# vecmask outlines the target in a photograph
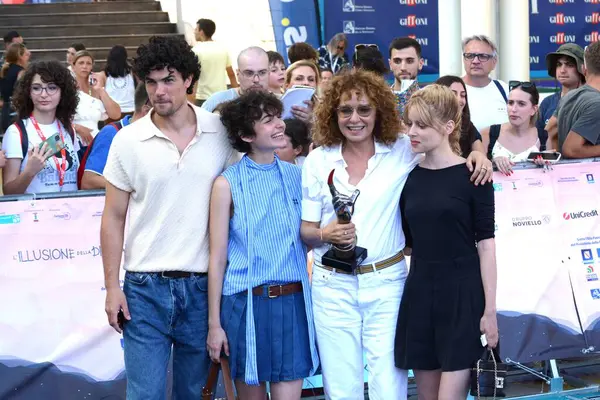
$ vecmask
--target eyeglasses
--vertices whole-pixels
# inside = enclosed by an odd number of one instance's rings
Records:
[[[59,89],[58,85],[54,84],[49,84],[45,87],[41,85],[37,84],[33,84],[32,86],[31,84],[31,93],[35,94],[36,95],[41,95],[45,89],[47,95],[51,96],[57,93]]]
[[[511,91],[516,88],[521,87],[524,89],[535,88],[537,88],[536,87],[535,83],[527,81],[516,81],[512,80],[514,81],[509,81],[509,91]]]
[[[266,70],[255,71],[249,70],[245,70],[241,71],[243,76],[248,79],[254,79],[254,77],[264,78],[267,75],[269,71],[265,69]]]
[[[377,44],[358,44],[356,45],[355,46],[355,52],[366,48],[372,48],[376,50],[379,50],[379,48]]]
[[[369,117],[372,113],[374,108],[371,106],[365,105],[361,105],[355,108],[348,106],[341,106],[337,108],[337,112],[339,117],[344,119],[349,118],[353,115],[355,110],[360,117]]]
[[[473,60],[477,57],[481,62],[486,62],[488,61],[496,55],[495,53],[491,54],[483,53],[463,53],[463,57],[468,60]]]

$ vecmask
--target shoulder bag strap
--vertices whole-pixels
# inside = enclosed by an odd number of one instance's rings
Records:
[[[495,144],[498,139],[500,134],[501,126],[500,124],[496,124],[498,125],[494,125],[490,126],[489,133],[488,157],[491,161],[492,157],[492,152]]]
[[[507,95],[503,87],[499,81],[497,80],[493,80],[494,83],[500,92],[505,102],[509,102],[508,101]]]
[[[227,358],[221,358],[221,367],[223,375],[223,380],[225,388],[226,396],[227,400],[236,400],[231,373],[229,363]]]

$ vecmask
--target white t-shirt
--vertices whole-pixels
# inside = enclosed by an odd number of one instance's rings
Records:
[[[136,87],[133,76],[131,73],[123,77],[116,77],[108,76],[106,80],[105,89],[107,93],[120,107],[122,113],[127,113],[134,112],[135,108],[134,101]]]
[[[480,132],[483,129],[495,124],[502,124],[508,122],[507,105],[500,91],[492,79],[487,86],[480,88],[466,85],[469,109],[471,121]],[[507,97],[509,93],[508,85],[502,81],[498,81],[504,89]]]
[[[27,194],[56,192],[77,191],[77,173],[79,165],[79,161],[77,153],[79,147],[78,143],[73,143],[70,135],[61,124],[62,131],[66,146],[66,154],[67,162],[64,183],[61,190],[59,183],[59,173],[57,169],[54,157],[49,158],[46,162],[44,168],[33,179],[25,192]],[[7,158],[23,159],[19,173],[23,172],[28,160],[28,155],[23,158],[20,133],[14,124],[6,130],[2,144],[2,148],[6,153]],[[39,145],[42,141],[30,120],[25,118],[24,122],[29,142],[28,151],[34,147]],[[56,121],[49,125],[38,124],[44,136],[48,138],[55,134],[59,133]],[[58,159],[59,166],[62,166],[62,159],[59,154]]]
[[[198,56],[201,67],[200,77],[197,86],[196,99],[201,100],[206,100],[213,94],[227,89],[227,78],[226,68],[232,66],[227,48],[218,42],[212,41],[206,42],[200,42],[195,45],[193,49],[194,53]]]
[[[99,130],[98,127],[98,122],[106,120],[108,117],[104,105],[101,100],[94,97],[80,90],[78,91],[79,101],[73,123],[78,124],[90,129],[93,137],[95,137]]]

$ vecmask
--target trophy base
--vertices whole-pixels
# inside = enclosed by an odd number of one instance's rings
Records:
[[[354,254],[351,258],[347,259],[341,259],[336,257],[333,249],[328,250],[322,257],[321,262],[326,266],[338,269],[352,273],[354,273],[357,267],[366,259],[367,255],[367,250],[368,249],[356,246],[354,250]]]

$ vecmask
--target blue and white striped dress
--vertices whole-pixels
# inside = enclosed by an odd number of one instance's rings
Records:
[[[224,278],[223,291],[224,296],[234,295],[245,291],[252,292],[252,288],[267,284],[283,284],[302,281],[312,363],[311,375],[315,372],[318,365],[310,286],[307,273],[306,250],[300,236],[302,190],[301,183],[301,171],[297,166],[280,161],[276,155],[273,164],[261,165],[256,163],[246,155],[239,162],[229,168],[222,174],[230,184],[234,208],[233,214],[229,226],[228,263]],[[253,385],[258,385],[256,342],[256,331],[253,312],[253,296],[248,294],[246,310],[246,330],[245,334],[246,346],[245,383]]]

